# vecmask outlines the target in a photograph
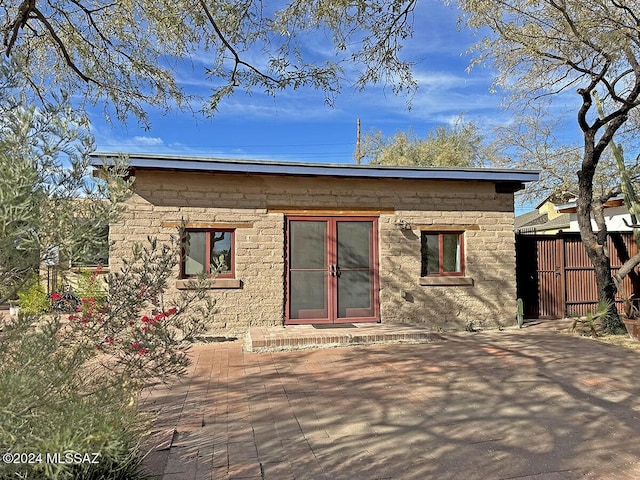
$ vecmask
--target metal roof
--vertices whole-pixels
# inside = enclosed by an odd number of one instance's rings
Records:
[[[217,173],[300,176],[330,176],[350,178],[378,178],[432,180],[466,180],[500,182],[529,182],[538,180],[539,175],[538,171],[530,170],[470,168],[413,167],[395,166],[309,163],[274,161],[244,160],[147,154],[128,154],[128,162],[129,168]],[[111,165],[122,154],[106,153],[96,153],[91,156],[91,165],[98,168]]]

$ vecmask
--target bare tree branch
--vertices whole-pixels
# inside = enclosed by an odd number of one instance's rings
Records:
[[[20,5],[14,21],[10,23],[5,35],[4,42],[6,56],[9,57],[17,39],[18,35],[20,29],[24,28],[36,7],[35,6],[35,0],[24,0]]]

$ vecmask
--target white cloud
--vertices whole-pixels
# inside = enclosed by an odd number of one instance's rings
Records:
[[[164,145],[164,141],[160,138],[156,137],[140,136],[134,136],[131,142],[139,144],[143,146],[153,146]]]

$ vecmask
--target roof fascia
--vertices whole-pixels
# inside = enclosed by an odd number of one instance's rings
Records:
[[[414,180],[463,180],[489,181],[500,184],[505,191],[515,191],[521,188],[523,183],[537,180],[539,175],[538,171],[530,170],[517,170],[499,169],[408,167],[376,166],[360,166],[344,164],[320,164],[285,162],[252,161],[221,159],[208,159],[196,157],[175,157],[143,155],[130,155],[129,160],[130,169],[139,170],[156,170],[258,175],[317,176],[328,176],[350,178],[381,178]],[[112,163],[108,159],[117,156],[113,154],[93,154],[90,163],[96,168],[107,167]]]

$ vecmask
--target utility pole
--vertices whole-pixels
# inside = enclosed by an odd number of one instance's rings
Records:
[[[358,118],[357,121],[357,132],[356,153],[356,164],[360,166],[361,160],[361,154],[360,141],[361,135],[360,122],[360,118]]]

